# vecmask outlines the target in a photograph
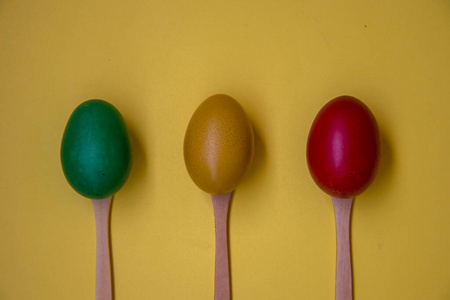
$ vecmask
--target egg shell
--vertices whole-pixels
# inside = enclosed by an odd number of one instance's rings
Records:
[[[362,101],[350,96],[340,96],[330,101],[320,110],[313,123],[309,134],[307,146],[307,160],[310,173],[316,184],[326,193],[336,198],[351,198],[363,192],[370,184],[375,176],[380,154],[380,137],[377,122],[368,107]]]
[[[194,113],[187,128],[184,141],[184,156],[186,167],[191,178],[198,187],[210,194],[225,194],[234,190],[245,174],[252,162],[254,147],[254,137],[251,124],[244,110],[238,102],[229,96],[221,94],[217,94],[203,101]]]
[[[132,154],[130,138],[123,118],[118,110],[106,101],[94,99],[81,104],[72,112],[65,129],[61,146],[61,161],[64,174],[68,182],[79,194],[92,199],[101,199],[115,194],[125,183],[130,173],[132,162]]]

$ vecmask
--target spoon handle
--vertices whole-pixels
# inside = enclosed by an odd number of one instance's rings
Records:
[[[350,248],[350,241],[349,230],[350,220],[353,198],[343,199],[332,197],[335,215],[336,227],[337,248],[336,271],[336,300],[353,300],[351,253]]]
[[[215,219],[216,250],[215,263],[215,277],[214,300],[229,300],[230,298],[229,262],[228,261],[228,236],[227,229],[229,205],[232,193],[217,195],[211,195],[213,203]]]
[[[96,226],[96,271],[95,300],[112,300],[111,274],[109,240],[109,213],[112,196],[104,199],[92,199],[94,211]]]

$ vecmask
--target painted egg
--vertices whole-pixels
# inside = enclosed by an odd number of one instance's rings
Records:
[[[313,123],[309,134],[307,146],[307,160],[310,173],[315,182],[325,193],[338,198],[351,198],[363,192],[370,184],[375,176],[380,154],[380,137],[377,123],[373,115],[367,106],[359,100],[350,96],[340,96],[330,101],[320,110]]]
[[[70,185],[80,194],[91,199],[101,199],[115,194],[125,183],[130,173],[132,161],[132,154],[130,138],[123,118],[118,110],[106,101],[93,99],[80,104],[73,112],[69,119],[64,132],[61,147],[61,161],[64,174]]]

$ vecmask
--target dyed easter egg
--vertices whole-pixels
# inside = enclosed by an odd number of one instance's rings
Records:
[[[132,162],[132,152],[130,138],[125,122],[119,111],[111,104],[102,100],[88,100],[80,105],[74,110],[67,123],[63,136],[60,153],[62,166],[65,176],[70,185],[80,194],[91,199],[101,199],[115,194],[125,183],[130,173]]]
[[[380,154],[380,137],[377,122],[368,107],[362,101],[350,96],[340,96],[330,101],[320,110],[315,119],[310,130],[307,146],[307,159],[309,170],[314,181],[325,193],[338,198],[351,198],[363,192],[370,184],[375,176]]]

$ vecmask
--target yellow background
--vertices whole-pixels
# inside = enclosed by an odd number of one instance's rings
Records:
[[[260,1],[202,0],[190,1],[150,1],[42,0],[0,2],[0,299],[94,299],[95,263],[95,224],[91,202],[74,192],[63,177],[59,156],[61,138],[70,113],[84,100],[101,97],[120,109],[132,134],[134,162],[129,180],[113,200],[111,222],[115,299],[213,299],[214,259],[214,223],[210,197],[194,185],[185,169],[182,152],[183,138],[189,119],[202,100],[215,93],[227,93],[238,100],[251,118],[256,134],[255,162],[236,192],[231,206],[229,229],[233,299],[334,299],[335,249],[335,225],[331,199],[313,183],[307,168],[305,151],[308,132],[316,113],[328,100],[346,93],[364,100],[377,118],[383,138],[383,151],[379,172],[371,187],[354,202],[351,228],[355,299],[450,299],[450,186],[448,173],[450,169],[450,2],[445,0],[421,1]]]

